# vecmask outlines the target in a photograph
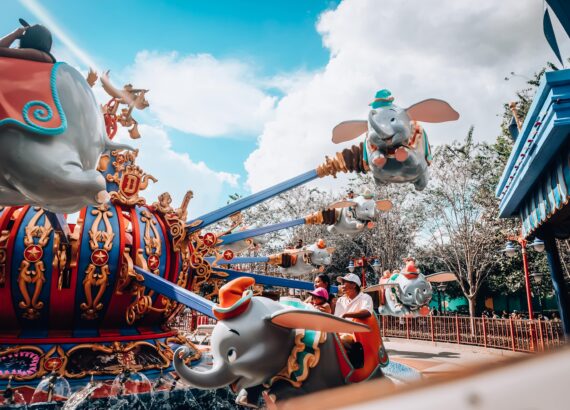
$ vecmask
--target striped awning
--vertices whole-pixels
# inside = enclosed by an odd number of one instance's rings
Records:
[[[570,172],[569,155],[558,157],[553,166],[544,173],[524,200],[519,209],[519,213],[522,223],[522,232],[525,237],[529,236],[539,227],[546,222],[564,206],[569,202]]]

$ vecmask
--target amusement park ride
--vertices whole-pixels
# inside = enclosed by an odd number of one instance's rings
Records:
[[[96,379],[122,382],[120,393],[144,392],[139,382],[175,370],[194,387],[207,389],[231,385],[235,389],[267,383],[279,400],[323,388],[356,382],[381,375],[381,367],[387,363],[376,319],[350,321],[300,307],[284,309],[279,303],[254,295],[248,288],[255,284],[312,290],[312,282],[287,278],[308,276],[330,263],[333,250],[321,241],[305,247],[259,258],[240,258],[236,254],[262,242],[261,235],[304,224],[329,225],[331,232],[354,235],[369,227],[378,211],[388,211],[393,205],[387,200],[375,201],[370,192],[349,200],[342,200],[300,219],[242,231],[214,233],[207,228],[223,218],[233,218],[234,227],[239,225],[239,212],[305,183],[342,172],[372,173],[377,183],[413,183],[418,190],[426,187],[430,152],[427,137],[418,121],[439,122],[458,119],[458,114],[442,100],[427,100],[406,109],[396,107],[388,90],[377,92],[368,120],[341,123],[333,130],[333,142],[347,141],[365,133],[364,141],[338,152],[312,170],[189,221],[186,212],[194,193],[189,190],[179,208],[174,208],[169,193],[162,193],[155,202],[148,202],[140,194],[155,178],[136,164],[138,150],[112,141],[119,126],[128,127],[131,138],[140,137],[132,112],[147,108],[146,90],[127,85],[122,89],[115,88],[106,73],[100,79],[111,100],[100,110],[91,90],[98,77],[92,71],[86,79],[66,63],[47,63],[0,56],[0,170],[0,391],[27,402],[61,399]],[[200,352],[185,337],[169,327],[169,321],[185,306],[219,320],[213,335],[214,369],[200,374],[188,367],[200,359]],[[385,283],[387,303],[381,314],[410,315],[428,302],[432,292],[428,281],[409,264],[410,271]],[[339,332],[356,332],[356,339],[362,341],[366,359],[360,369],[352,366],[335,334]],[[284,277],[269,277],[223,267],[247,262],[267,263],[279,266]],[[213,283],[220,305],[198,295],[202,284]],[[90,394],[92,398],[117,394],[112,385],[104,383]],[[257,357],[244,363],[240,361],[245,352],[255,350]],[[79,211],[77,222],[67,223],[66,214]],[[405,299],[414,283],[413,299]]]

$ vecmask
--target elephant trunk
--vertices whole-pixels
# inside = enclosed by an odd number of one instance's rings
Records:
[[[107,151],[120,150],[129,150],[134,151],[135,149],[131,146],[127,144],[123,144],[114,142],[108,138],[106,136],[105,139],[105,150]]]
[[[420,288],[416,288],[415,291],[415,295],[416,303],[419,305],[423,305],[426,301],[426,299]]]
[[[369,121],[368,121],[370,125],[382,142],[384,138],[387,138],[392,137],[394,133],[393,129],[389,129],[389,128],[382,124],[379,124],[375,121],[374,116],[374,111],[372,110],[369,114]],[[381,141],[373,141],[372,142],[378,143]]]
[[[176,370],[180,377],[193,386],[202,389],[211,389],[224,387],[236,381],[237,377],[231,372],[227,364],[220,362],[216,363],[212,369],[207,371],[196,371],[191,369],[184,363],[184,359],[189,356],[190,352],[189,347],[181,347],[175,352],[173,362]]]

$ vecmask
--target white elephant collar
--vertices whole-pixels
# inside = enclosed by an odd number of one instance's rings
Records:
[[[16,126],[41,135],[57,135],[63,133],[67,128],[67,121],[58,96],[56,80],[58,69],[63,63],[48,64],[14,58],[0,57],[0,120],[0,127],[6,125]],[[10,90],[10,94],[4,94],[2,90]],[[9,87],[2,86],[9,83]],[[15,94],[13,90],[19,90]]]

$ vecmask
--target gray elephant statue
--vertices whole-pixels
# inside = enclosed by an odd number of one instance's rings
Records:
[[[118,149],[133,149],[127,145],[114,143],[107,137],[102,113],[88,84],[79,72],[65,63],[43,63],[14,58],[0,57],[0,148],[0,206],[34,205],[58,213],[73,213],[88,205],[96,205],[109,201],[105,179],[97,169],[99,157],[103,152]]]
[[[379,284],[366,288],[364,292],[371,293],[379,291],[380,293],[379,315],[404,317],[405,316],[426,316],[429,312],[428,306],[433,294],[432,286],[428,278],[418,271],[413,259],[408,258],[406,262],[406,267],[400,272],[381,278]]]
[[[431,153],[427,135],[418,121],[437,123],[457,120],[460,116],[447,102],[436,99],[430,99],[419,102],[405,109],[392,104],[394,99],[389,91],[384,89],[377,92],[375,100],[370,104],[372,108],[369,112],[368,121],[361,120],[345,121],[337,125],[333,130],[332,142],[339,143],[351,140],[361,135],[366,134],[364,145],[365,151],[363,159],[371,170],[377,184],[402,183],[413,183],[416,190],[422,190],[427,186],[428,178],[427,168],[431,161]]]
[[[323,267],[332,264],[332,254],[335,248],[327,248],[325,242],[321,239],[314,244],[302,247],[301,249],[287,250],[276,257],[271,255],[269,264],[274,257],[277,260],[280,267],[279,270],[282,274],[289,276],[298,277],[318,272]]]
[[[241,277],[229,282],[220,289],[220,304],[213,307],[213,313],[218,319],[211,336],[211,353],[213,357],[213,367],[206,371],[198,371],[187,366],[185,360],[191,352],[187,347],[180,347],[174,354],[174,366],[180,377],[194,387],[208,389],[230,386],[234,393],[249,387],[264,385],[277,402],[300,395],[382,376],[381,368],[389,362],[383,347],[376,318],[372,316],[365,324],[343,319],[308,308],[298,300],[298,308],[288,306],[264,297],[252,297],[252,290],[246,289],[256,282],[249,277]],[[356,370],[347,359],[336,332],[354,333],[357,340],[362,340],[365,357],[363,366]]]
[[[336,210],[336,222],[332,225],[328,226],[327,230],[331,233],[336,233],[345,234],[350,236],[354,236],[362,232],[366,229],[374,226],[374,221],[378,214],[378,211],[389,211],[393,206],[390,200],[374,200],[373,195],[370,190],[366,189],[364,193],[354,198],[335,202],[328,207]]]

